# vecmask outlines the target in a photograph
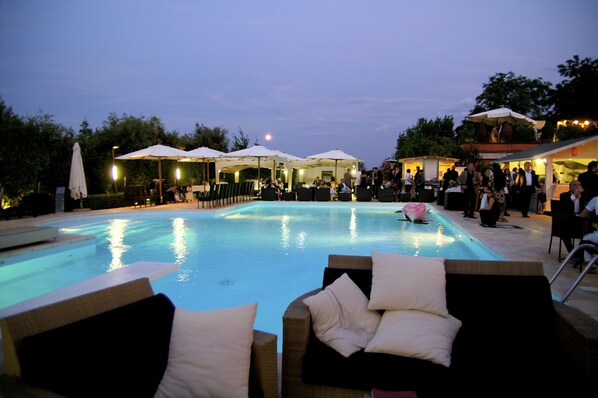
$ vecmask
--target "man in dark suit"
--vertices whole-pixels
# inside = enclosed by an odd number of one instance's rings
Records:
[[[535,191],[540,192],[541,187],[539,183],[538,177],[533,170],[531,170],[531,162],[524,162],[524,168],[519,170],[519,174],[517,180],[516,189],[520,202],[521,210],[523,218],[529,218],[528,213],[532,195]]]
[[[581,228],[581,225],[575,222],[574,216],[578,215],[584,208],[584,204],[582,200],[582,194],[583,190],[580,181],[574,180],[569,185],[569,190],[560,194],[559,213],[565,214],[562,219],[561,238],[568,252],[569,252],[573,249],[572,238],[574,237],[576,228]]]
[[[476,202],[476,189],[479,189],[481,180],[480,173],[475,170],[475,165],[473,162],[469,162],[466,169],[465,168],[457,180],[457,181],[463,190],[465,203],[464,204],[465,209],[464,213],[464,217],[475,218],[474,214]]]
[[[373,198],[378,198],[378,193],[383,181],[383,172],[379,171],[377,167],[374,167],[371,175],[372,181]]]
[[[582,196],[582,200],[587,204],[591,198],[598,196],[598,162],[596,161],[589,162],[587,167],[587,171],[579,174],[578,179],[583,189]]]

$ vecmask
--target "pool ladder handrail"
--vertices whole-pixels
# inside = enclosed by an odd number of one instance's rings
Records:
[[[569,297],[577,287],[581,281],[589,271],[593,265],[598,263],[598,245],[590,243],[583,243],[574,248],[565,258],[562,262],[552,278],[549,283],[551,285],[555,280],[570,260],[576,253],[580,251],[587,250],[593,253],[593,256],[573,284],[569,289],[563,296],[560,302],[564,303]]]

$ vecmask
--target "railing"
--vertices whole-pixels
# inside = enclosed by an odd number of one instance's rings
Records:
[[[561,299],[561,303],[564,303],[569,297],[592,267],[594,265],[598,263],[598,245],[591,243],[583,243],[574,248],[566,257],[561,264],[550,281],[551,286],[556,279],[562,271],[566,265],[578,252],[587,250],[591,252],[593,256],[570,288],[563,296]]]

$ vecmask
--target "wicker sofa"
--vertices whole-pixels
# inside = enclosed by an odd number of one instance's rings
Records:
[[[453,360],[449,368],[426,361],[386,354],[358,352],[346,358],[318,340],[312,329],[310,310],[302,300],[321,291],[316,289],[297,298],[288,307],[283,317],[283,344],[282,389],[283,397],[350,397],[361,398],[373,388],[385,390],[416,390],[418,397],[453,396],[573,396],[598,396],[598,322],[577,310],[552,300],[549,286],[540,262],[457,260],[447,260],[445,262],[448,311],[464,323],[453,344],[452,354]],[[346,271],[369,298],[371,283],[372,257],[366,256],[330,255],[328,266],[324,272],[324,288]]]
[[[168,349],[158,344],[158,338],[170,337],[170,327],[168,321],[172,322],[174,311],[169,300],[162,294],[154,295],[148,279],[142,278],[0,319],[5,361],[5,374],[0,376],[0,397],[61,397],[45,385],[57,383],[53,379],[39,381],[40,377],[34,374],[35,369],[25,361],[31,361],[31,355],[40,357],[41,353],[24,351],[25,339],[38,336],[46,336],[64,328],[72,327],[90,320],[97,320],[96,326],[100,325],[101,339],[92,331],[87,335],[79,335],[74,339],[66,340],[65,345],[72,345],[83,351],[83,362],[66,364],[63,358],[49,358],[50,367],[55,365],[58,369],[50,369],[49,373],[55,372],[64,383],[79,384],[77,393],[67,395],[95,397],[100,396],[153,396],[164,371],[168,357]],[[271,398],[278,397],[277,356],[277,335],[254,330],[251,354],[249,389],[250,396]],[[121,316],[134,319],[129,323],[106,324],[106,315],[127,309]],[[159,304],[154,304],[144,308],[138,305],[155,299]],[[137,320],[135,312],[140,308],[147,314]],[[139,347],[135,358],[131,358],[131,345]],[[35,383],[29,382],[31,378],[37,379]]]

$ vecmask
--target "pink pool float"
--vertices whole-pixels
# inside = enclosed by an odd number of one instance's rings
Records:
[[[429,222],[430,220],[426,218],[427,210],[427,206],[423,203],[409,203],[403,206],[402,211],[405,216],[409,221],[414,222]]]

